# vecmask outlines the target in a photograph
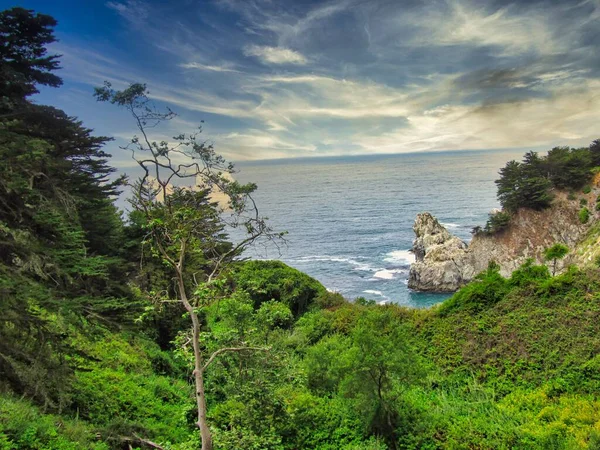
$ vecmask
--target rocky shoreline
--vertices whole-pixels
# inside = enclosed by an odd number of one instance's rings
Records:
[[[577,245],[585,239],[593,225],[598,219],[595,213],[587,224],[582,224],[579,219],[580,197],[595,201],[596,192],[580,196],[576,199],[570,198],[566,193],[558,192],[551,207],[542,211],[523,209],[515,213],[508,228],[495,234],[477,233],[468,244],[452,234],[430,213],[426,212],[417,215],[413,228],[416,236],[412,250],[415,255],[415,262],[411,265],[408,282],[408,288],[418,291],[439,292],[453,292],[468,283],[479,273],[486,269],[491,260],[500,265],[500,273],[507,277],[530,257],[538,264],[544,264],[543,251],[558,241],[565,244],[572,250],[565,260],[559,262],[558,271],[571,264],[582,265],[587,262],[582,260],[581,253],[576,251]]]

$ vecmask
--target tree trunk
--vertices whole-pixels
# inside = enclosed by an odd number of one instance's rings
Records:
[[[197,424],[200,430],[202,443],[202,450],[212,450],[213,446],[211,433],[207,423],[206,412],[206,401],[203,374],[204,376],[204,371],[202,367],[202,357],[200,351],[200,340],[199,336],[200,330],[200,324],[196,313],[192,311],[191,315],[193,324],[193,342],[195,366],[194,373],[198,414],[198,420]]]
[[[198,418],[197,425],[200,430],[202,445],[202,450],[212,450],[213,448],[211,432],[208,426],[206,414],[206,401],[203,375],[204,375],[202,354],[200,348],[200,322],[197,314],[188,300],[183,279],[183,275],[180,270],[177,270],[178,286],[181,301],[191,317],[193,335],[192,339],[194,355],[194,367],[195,393],[197,404]]]

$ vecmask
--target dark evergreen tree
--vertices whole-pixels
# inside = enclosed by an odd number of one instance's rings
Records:
[[[600,166],[600,139],[596,139],[591,143],[589,148],[591,160],[591,164],[594,166]]]
[[[499,201],[503,208],[509,211],[514,211],[520,207],[520,181],[522,177],[522,172],[521,163],[514,160],[507,162],[505,167],[500,170],[500,178],[495,181],[497,188],[497,196]]]
[[[47,55],[46,45],[56,41],[53,31],[57,21],[49,15],[35,14],[32,10],[16,7],[0,13],[0,111],[12,115],[19,113],[18,107],[27,106],[24,102],[25,98],[38,92],[37,85],[57,87],[62,84],[61,78],[51,72],[59,68],[58,55]]]
[[[122,323],[133,310],[125,277],[127,270],[121,258],[122,238],[120,217],[112,202],[121,180],[111,180],[114,169],[108,165],[108,155],[102,149],[108,138],[95,136],[80,122],[57,109],[32,103],[27,97],[37,92],[38,85],[59,86],[62,80],[51,72],[58,67],[57,56],[47,56],[46,45],[55,41],[52,29],[56,23],[53,18],[20,8],[14,8],[0,14],[0,317],[0,382],[19,394],[27,395],[48,406],[64,407],[70,369],[61,356],[67,345],[64,334],[68,321],[57,327],[54,317],[82,317]]]

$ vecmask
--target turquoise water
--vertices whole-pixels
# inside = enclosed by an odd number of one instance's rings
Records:
[[[281,260],[321,281],[328,289],[339,292],[351,300],[360,296],[380,302],[391,302],[416,307],[426,307],[443,300],[446,295],[411,292],[406,285],[409,266],[413,256],[408,252],[414,238],[412,227],[416,213],[430,211],[452,232],[467,241],[473,226],[485,224],[489,210],[497,207],[495,180],[501,167],[509,160],[522,158],[523,150],[513,151],[473,151],[308,159],[266,161],[238,164],[239,174],[235,177],[242,181],[254,181],[260,186],[255,196],[263,215],[267,216],[275,230],[288,232],[287,245],[281,249],[281,255],[273,248],[257,247],[251,256]]]

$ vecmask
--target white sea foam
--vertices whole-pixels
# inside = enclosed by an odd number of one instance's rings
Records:
[[[443,223],[442,221],[441,225],[448,229],[456,229],[460,227],[460,225],[455,223]]]
[[[383,279],[393,279],[394,275],[391,271],[385,269],[377,272],[373,275],[374,278]]]
[[[411,264],[415,262],[415,255],[409,250],[396,250],[390,252],[386,254],[384,261],[392,263],[401,264]]]
[[[376,279],[393,279],[396,274],[405,273],[406,273],[406,270],[400,269],[382,269],[374,273],[373,278]]]
[[[376,295],[382,297],[387,298],[381,291],[373,290],[364,290],[363,293]]]
[[[324,255],[312,255],[298,258],[297,261],[308,262],[306,261],[317,262],[334,262],[345,263],[354,266],[354,270],[366,271],[371,272],[376,272],[381,269],[371,267],[365,263],[356,260],[352,258],[340,257]]]

